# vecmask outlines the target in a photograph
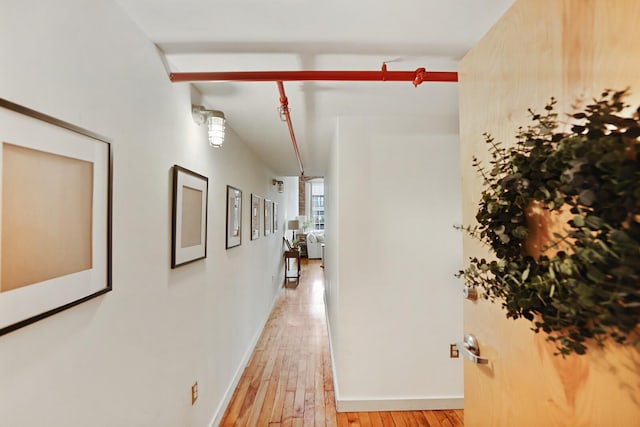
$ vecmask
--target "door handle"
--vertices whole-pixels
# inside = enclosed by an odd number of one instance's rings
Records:
[[[478,344],[476,338],[470,334],[466,334],[464,337],[464,342],[460,342],[456,343],[458,349],[464,357],[468,359],[472,362],[478,364],[488,364],[489,360],[485,358],[480,357],[480,352]]]

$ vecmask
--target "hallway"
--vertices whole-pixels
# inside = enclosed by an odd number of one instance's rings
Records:
[[[302,260],[302,275],[298,286],[286,288],[283,294],[276,303],[252,356],[235,391],[221,423],[222,426],[387,426],[391,427],[418,426],[446,427],[463,425],[463,410],[349,413],[336,413],[331,365],[323,295],[323,271],[318,260]]]

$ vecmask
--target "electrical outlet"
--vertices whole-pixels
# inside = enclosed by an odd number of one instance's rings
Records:
[[[457,344],[450,344],[450,358],[458,358],[459,356],[459,351],[456,345]]]
[[[191,397],[192,405],[195,403],[198,398],[198,383],[196,382],[192,385],[191,390]]]

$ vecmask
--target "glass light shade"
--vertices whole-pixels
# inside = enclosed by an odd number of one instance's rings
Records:
[[[225,120],[224,116],[221,112],[220,115],[210,115],[207,121],[208,123],[208,138],[210,146],[215,147],[220,147],[223,145],[225,136]]]

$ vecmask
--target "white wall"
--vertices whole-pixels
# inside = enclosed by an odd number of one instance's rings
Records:
[[[290,219],[294,219],[298,216],[299,206],[299,202],[298,198],[299,194],[299,178],[295,176],[283,177],[286,194],[286,198],[285,203],[286,211],[285,222]]]
[[[63,426],[67,427],[134,426],[208,426],[224,404],[279,291],[282,275],[281,246],[282,226],[278,234],[250,241],[250,194],[254,192],[283,204],[285,194],[279,195],[270,182],[276,176],[251,153],[233,131],[231,123],[225,147],[215,151],[206,145],[206,130],[193,122],[190,111],[191,95],[188,84],[171,84],[157,51],[112,0],[60,0],[55,2],[4,0],[0,17],[0,96],[112,138],[114,155],[113,220],[113,292],[0,337],[0,423],[1,427]],[[208,259],[170,270],[171,189],[171,166],[175,163],[209,176]],[[225,251],[225,193],[227,183],[242,189],[244,204],[242,246]],[[190,387],[198,380],[200,399],[191,407]]]
[[[329,154],[329,162],[324,182],[325,200],[325,251],[324,258],[325,300],[326,310],[334,383],[334,393],[337,401],[340,397],[339,383],[337,374],[338,370],[338,362],[336,355],[339,350],[340,334],[339,301],[339,281],[338,274],[340,270],[340,217],[339,213],[341,208],[340,201],[340,190],[339,183],[341,178],[339,152],[338,146],[340,137],[340,127],[336,125],[334,137],[331,143]]]
[[[340,118],[327,178],[327,262],[326,267],[329,314],[339,394],[338,410],[397,409],[419,409],[461,407],[463,393],[462,360],[449,358],[449,345],[462,337],[462,298],[459,281],[453,276],[462,265],[461,236],[452,226],[461,222],[460,178],[458,162],[458,137],[454,134],[437,134],[425,124],[425,118],[408,119],[401,123],[380,119]]]

